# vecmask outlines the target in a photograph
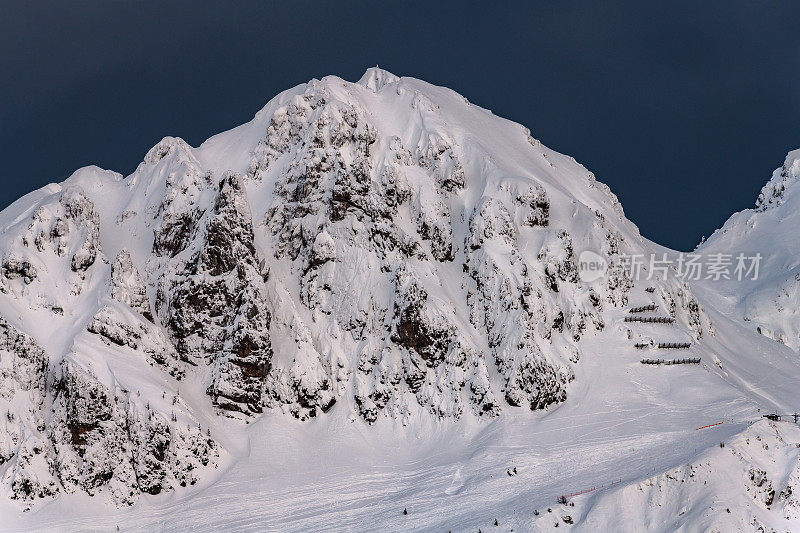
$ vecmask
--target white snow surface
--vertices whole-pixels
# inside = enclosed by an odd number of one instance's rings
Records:
[[[356,84],[331,76],[292,88],[271,100],[249,123],[212,137],[195,149],[176,137],[162,140],[129,177],[90,166],[24,197],[0,213],[0,318],[7,323],[0,353],[0,530],[9,531],[548,531],[703,531],[800,530],[800,429],[794,423],[763,421],[762,413],[793,413],[799,405],[800,250],[793,232],[800,212],[800,151],[791,153],[764,190],[755,209],[736,214],[698,251],[764,254],[759,281],[678,283],[674,278],[629,281],[617,271],[620,253],[673,253],[641,236],[610,190],[575,160],[545,147],[523,127],[480,108],[451,90],[371,67]],[[602,253],[613,265],[611,275],[586,285],[576,278],[575,259],[583,249]],[[186,318],[181,307],[218,290],[236,300],[223,314]],[[659,307],[646,316],[672,317],[672,324],[625,322],[629,308],[652,303]],[[643,365],[642,358],[700,357],[701,364]],[[658,342],[690,342],[689,350],[658,350]],[[156,481],[141,477],[154,461],[164,467]],[[103,399],[96,408],[81,392],[95,387]],[[168,434],[166,458],[150,444]],[[48,371],[31,364],[42,350]],[[70,466],[69,483],[56,473]],[[32,482],[44,496],[28,496]]]

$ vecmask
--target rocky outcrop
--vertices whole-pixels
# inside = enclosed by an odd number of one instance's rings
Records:
[[[177,486],[196,482],[201,467],[213,467],[219,454],[218,445],[201,432],[195,421],[186,431],[178,424],[168,424],[163,414],[151,411],[148,417],[138,416],[142,399],[134,400],[129,390],[105,384],[91,369],[69,357],[54,368],[50,367],[47,354],[33,339],[0,320],[0,347],[4,354],[0,368],[0,405],[3,409],[0,436],[0,467],[5,471],[1,482],[8,487],[11,498],[26,501],[53,496],[62,492],[82,491],[92,495],[105,491],[117,504],[131,504],[141,492],[157,493]],[[27,405],[27,410],[11,409],[20,405]],[[140,457],[151,457],[143,463]]]
[[[207,391],[217,406],[226,411],[239,411],[246,414],[258,413],[263,409],[266,377],[269,371],[272,352],[269,335],[270,314],[267,307],[264,281],[260,274],[249,209],[241,178],[230,173],[220,181],[214,206],[192,234],[186,258],[176,258],[159,282],[156,307],[162,322],[170,332],[181,359],[194,364],[206,363],[212,367],[212,375]],[[167,226],[165,231],[172,232],[175,226]]]
[[[12,462],[19,452],[20,448],[28,433],[29,428],[40,430],[44,424],[43,410],[45,403],[49,361],[46,353],[32,338],[22,333],[0,318],[0,349],[2,353],[0,360],[0,469],[5,464]],[[33,448],[42,449],[43,447],[30,445],[26,452],[27,457],[22,463],[32,463],[34,455],[40,454]],[[31,479],[30,487],[37,487],[42,483]],[[20,477],[18,483],[24,485],[24,480]],[[18,405],[27,406],[23,409],[17,409]],[[46,486],[50,483],[42,481]]]
[[[52,422],[49,434],[55,448],[60,482],[66,492],[81,490],[91,494],[105,489],[117,503],[131,504],[141,492],[153,494],[197,481],[191,471],[200,466],[213,466],[219,453],[217,444],[202,433],[196,422],[183,430],[174,414],[170,424],[164,414],[152,409],[149,402],[144,405],[118,386],[109,387],[102,383],[92,370],[74,361],[67,360],[62,364],[56,377]],[[192,468],[187,468],[186,457],[191,457]]]
[[[75,272],[83,272],[93,264],[100,250],[99,239],[99,219],[92,202],[78,187],[69,187],[61,194],[59,202],[55,209],[40,208],[33,216],[33,221],[29,227],[29,233],[33,235],[33,243],[37,251],[42,252],[47,249],[54,251],[58,256],[70,255],[70,267]]]
[[[144,279],[140,275],[133,263],[129,252],[123,249],[117,256],[112,266],[111,273],[112,288],[111,293],[111,298],[128,306],[133,310],[152,322],[153,318],[147,293],[147,286]]]
[[[139,319],[117,306],[109,304],[102,308],[92,319],[87,326],[87,331],[99,335],[105,344],[126,347],[145,356],[148,362],[164,369],[175,378],[180,379],[185,375],[185,365],[170,341],[161,329],[149,322]]]
[[[574,283],[571,274],[572,257],[567,249],[565,261],[545,263],[545,284],[530,275],[529,270],[516,249],[516,231],[510,212],[498,200],[486,199],[471,217],[467,246],[469,250],[468,259],[464,267],[474,283],[475,290],[468,295],[473,326],[485,332],[498,369],[505,380],[504,393],[506,401],[513,406],[525,405],[535,410],[566,399],[565,385],[572,377],[572,372],[545,356],[540,346],[543,341],[551,336],[551,330],[564,331],[564,315],[563,310],[550,318],[544,304],[550,293],[558,292],[558,281]],[[502,246],[503,253],[497,253],[487,245],[491,242],[494,246]],[[547,270],[557,264],[558,280]],[[539,257],[547,259],[543,251]]]
[[[58,193],[46,199],[28,218],[24,218],[6,231],[6,247],[0,263],[0,292],[16,297],[45,300],[54,308],[64,308],[60,301],[66,296],[79,294],[86,287],[89,270],[101,256],[99,216],[94,204],[79,185],[67,185]],[[66,291],[54,291],[50,276],[57,270]],[[70,274],[61,274],[62,268]]]

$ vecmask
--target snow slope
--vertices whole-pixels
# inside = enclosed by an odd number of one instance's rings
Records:
[[[728,530],[732,527],[799,527],[793,497],[796,427],[758,421],[764,411],[792,412],[797,404],[797,355],[742,322],[736,285],[685,282],[657,273],[635,281],[625,274],[622,255],[670,252],[641,237],[610,190],[574,160],[542,146],[525,128],[481,109],[450,90],[374,68],[354,84],[331,76],[289,89],[269,102],[249,123],[211,138],[196,149],[171,136],[156,145],[130,177],[92,167],[28,195],[0,213],[0,406],[8,414],[0,419],[0,528],[8,530],[183,530],[400,530],[478,530],[548,530],[555,526],[584,530]],[[610,265],[607,275],[588,283],[578,279],[578,257],[583,250],[600,253]],[[628,322],[630,308],[649,304],[662,323]],[[700,365],[642,365],[641,358],[700,358]],[[690,465],[703,469],[703,490],[695,482],[673,483]],[[748,439],[770,443],[770,453],[749,451]],[[556,504],[556,497],[588,490],[569,505]],[[767,482],[785,498],[765,502]],[[659,350],[658,343],[688,343],[689,349]],[[727,514],[716,507],[722,498],[736,502]],[[715,235],[705,246],[729,247]],[[759,287],[773,288],[778,274]]]
[[[763,257],[758,279],[747,284],[735,283],[724,283],[718,288],[726,297],[736,302],[737,312],[754,329],[796,350],[800,349],[800,318],[796,303],[800,294],[800,245],[796,237],[797,218],[800,211],[800,149],[788,153],[783,166],[775,170],[770,180],[763,188],[756,202],[755,208],[736,213],[698,249],[705,253],[728,252],[760,253]]]

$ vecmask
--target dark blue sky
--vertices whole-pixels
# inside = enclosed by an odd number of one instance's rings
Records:
[[[800,147],[800,5],[789,2],[563,2],[485,3],[468,8],[457,2],[280,2],[97,2],[5,3],[0,21],[0,208],[46,183],[63,179],[80,166],[95,164],[127,174],[133,170],[149,148],[166,135],[180,136],[195,146],[211,135],[243,123],[280,90],[331,73],[353,81],[375,63],[393,72],[453,88],[475,103],[525,125],[548,146],[575,157],[612,188],[644,235],[670,247],[687,250],[723,223],[732,212],[752,205],[761,187],[789,150]]]

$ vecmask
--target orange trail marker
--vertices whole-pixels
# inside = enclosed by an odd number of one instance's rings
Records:
[[[713,424],[702,426],[698,428],[695,429],[698,430],[699,430],[715,426],[723,424],[723,422],[719,422]]]

